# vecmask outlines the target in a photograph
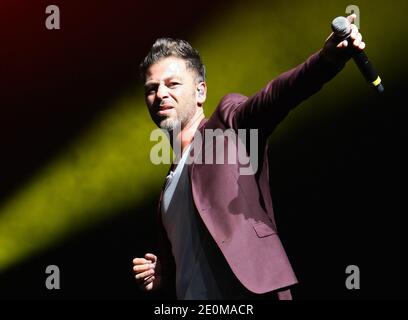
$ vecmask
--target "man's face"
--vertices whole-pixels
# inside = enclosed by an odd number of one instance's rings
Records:
[[[145,92],[145,99],[151,116],[156,125],[163,129],[172,130],[178,126],[184,127],[191,119],[194,115],[198,107],[197,102],[197,91],[196,74],[192,69],[188,69],[184,60],[176,57],[165,57],[149,67],[146,73]]]

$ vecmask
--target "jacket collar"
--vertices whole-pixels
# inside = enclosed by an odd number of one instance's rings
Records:
[[[198,130],[199,130],[207,123],[208,119],[207,118],[203,118],[205,119],[202,119],[197,129]]]

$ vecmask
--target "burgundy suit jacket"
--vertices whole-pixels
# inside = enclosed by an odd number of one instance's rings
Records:
[[[252,292],[260,294],[284,288],[297,283],[297,280],[281,242],[276,227],[269,184],[267,142],[268,137],[288,112],[302,101],[318,91],[343,68],[344,64],[334,65],[328,64],[322,59],[320,51],[307,58],[305,62],[275,78],[251,98],[238,94],[229,94],[223,97],[212,116],[202,121],[198,129],[204,138],[204,129],[258,129],[258,171],[252,175],[240,175],[240,164],[204,164],[195,163],[187,165],[191,182],[193,200],[198,214],[224,256],[230,268],[242,285]],[[162,224],[159,205],[159,219],[161,231],[164,235],[162,248],[166,248],[160,257],[164,271],[172,258],[171,247]],[[208,151],[203,144],[202,149],[203,155]],[[215,140],[212,147],[217,148]]]

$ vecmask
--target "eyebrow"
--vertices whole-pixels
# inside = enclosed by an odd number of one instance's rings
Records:
[[[176,80],[180,81],[182,80],[181,77],[177,76],[171,76],[164,79],[165,82],[173,79]],[[159,84],[157,83],[159,82],[152,80],[147,82],[146,82],[144,86],[145,88],[150,86],[153,85]]]

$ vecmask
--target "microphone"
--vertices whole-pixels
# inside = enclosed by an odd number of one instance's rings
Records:
[[[350,23],[348,19],[342,16],[339,16],[332,21],[332,29],[335,35],[341,39],[348,40],[350,50],[352,50],[352,56],[360,71],[363,75],[366,80],[371,84],[378,93],[381,93],[385,90],[381,82],[381,79],[369,60],[366,54],[362,50],[358,50],[352,46],[352,39],[347,39],[350,37],[351,31]]]

